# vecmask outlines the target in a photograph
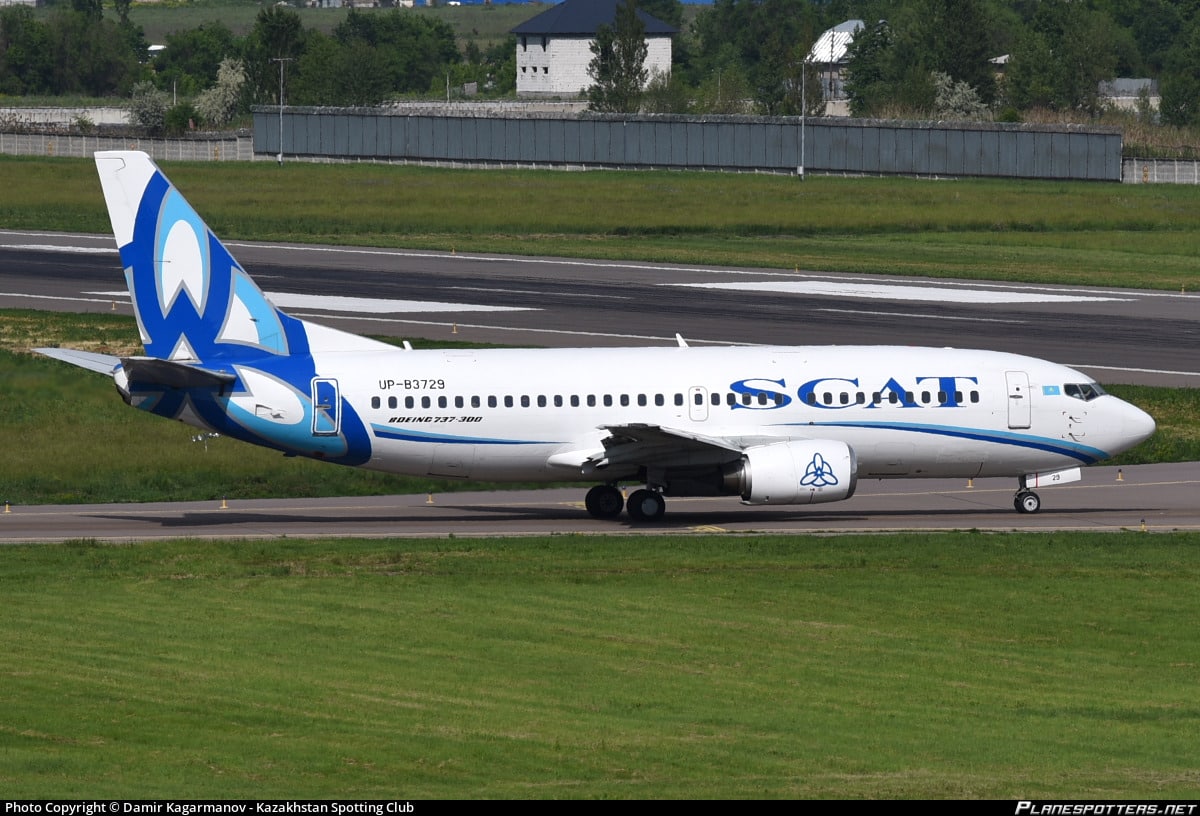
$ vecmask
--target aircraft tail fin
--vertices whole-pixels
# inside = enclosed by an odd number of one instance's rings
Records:
[[[136,151],[101,151],[94,156],[146,353],[149,357],[181,363],[229,363],[266,357],[383,347],[377,342],[299,321],[274,306],[147,154]]]

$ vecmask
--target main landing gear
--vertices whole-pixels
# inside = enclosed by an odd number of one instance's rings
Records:
[[[1014,507],[1019,513],[1028,514],[1037,513],[1040,509],[1042,503],[1038,494],[1026,488],[1022,488],[1014,495]]]
[[[665,501],[659,492],[647,489],[638,489],[631,494],[626,502],[616,485],[605,484],[595,486],[588,491],[585,498],[585,506],[591,516],[598,519],[613,519],[619,516],[622,509],[626,509],[631,519],[638,522],[653,522],[661,520],[665,512]]]

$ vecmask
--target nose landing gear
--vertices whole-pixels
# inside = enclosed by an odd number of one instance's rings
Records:
[[[1028,514],[1037,513],[1040,509],[1042,503],[1038,494],[1026,488],[1022,488],[1014,495],[1014,507],[1019,513]]]

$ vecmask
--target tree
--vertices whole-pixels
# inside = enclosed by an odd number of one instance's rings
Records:
[[[245,68],[241,59],[225,58],[220,64],[215,85],[199,94],[195,102],[196,111],[208,125],[221,127],[228,123],[238,111],[246,78]]]
[[[27,6],[15,6],[0,9],[0,92],[17,96],[28,94],[47,94],[52,92],[53,64],[48,26],[36,19],[33,9]]]
[[[251,100],[265,104],[280,104],[279,59],[297,59],[304,51],[306,34],[299,16],[293,9],[277,6],[270,6],[258,12],[254,26],[245,39],[244,56],[247,78],[247,84]]]
[[[133,123],[143,128],[152,135],[157,135],[163,132],[165,125],[165,120],[170,101],[170,97],[164,92],[160,90],[150,81],[141,81],[134,86],[130,106],[130,118]]]
[[[1081,110],[1093,115],[1099,112],[1098,83],[1114,77],[1117,62],[1113,22],[1105,14],[1066,0],[1043,0],[1035,12],[1029,29],[1013,52],[1008,67],[1006,87],[1010,103],[1020,109],[1041,105],[1060,110]]]
[[[881,20],[858,31],[849,48],[847,57],[848,61],[845,73],[845,91],[849,100],[851,115],[858,117],[868,116],[880,110],[890,97],[893,77],[891,64],[888,59],[892,46],[892,31],[886,21]]]
[[[193,95],[217,81],[219,68],[225,59],[238,57],[242,48],[231,31],[222,21],[206,22],[194,29],[187,29],[167,34],[165,40],[165,49],[156,56],[154,63],[159,87],[165,90],[173,87],[183,95]]]
[[[593,56],[587,71],[595,83],[588,89],[589,109],[604,112],[637,112],[641,95],[649,75],[644,65],[649,49],[645,39],[645,25],[638,16],[634,0],[625,0],[617,6],[613,27],[601,23],[590,48]]]

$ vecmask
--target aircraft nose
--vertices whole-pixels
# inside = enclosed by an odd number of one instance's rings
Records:
[[[1129,447],[1135,446],[1151,436],[1156,428],[1155,420],[1148,413],[1133,405],[1126,403],[1122,423],[1123,434]]]

